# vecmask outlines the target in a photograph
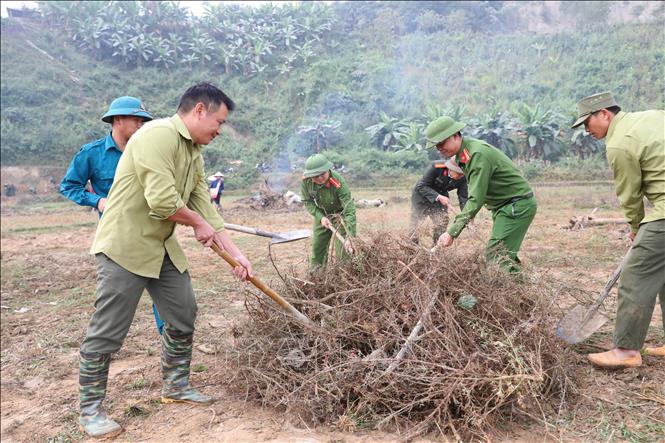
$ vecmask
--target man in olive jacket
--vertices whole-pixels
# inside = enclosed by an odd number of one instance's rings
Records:
[[[334,229],[346,238],[344,244],[335,238],[335,250],[338,258],[348,258],[348,254],[353,252],[352,244],[349,238],[356,235],[356,208],[347,183],[341,175],[331,169],[333,165],[323,154],[315,154],[306,159],[301,186],[301,196],[305,207],[314,219],[312,241],[312,253],[309,266],[314,267],[325,265],[328,257],[328,248]]]
[[[501,267],[510,272],[520,272],[518,253],[529,226],[535,216],[537,208],[532,189],[511,160],[502,152],[484,141],[462,136],[461,130],[466,125],[455,121],[451,117],[444,116],[433,121],[426,129],[427,145],[436,147],[443,156],[455,158],[456,163],[461,167],[468,181],[469,187],[469,196],[464,208],[455,218],[454,222],[438,240],[438,246],[449,247],[484,204],[492,212],[493,228],[486,250],[487,261],[498,261]],[[446,198],[445,205],[451,207],[450,201]]]
[[[201,152],[218,134],[234,104],[221,90],[205,82],[189,88],[181,98],[177,113],[173,117],[155,120],[144,125],[131,138],[119,162],[103,216],[100,221],[91,250],[97,262],[97,290],[94,313],[89,323],[85,339],[80,348],[79,388],[80,408],[79,422],[83,430],[92,437],[111,437],[122,432],[122,428],[103,411],[102,404],[105,396],[111,355],[120,349],[131,325],[138,302],[144,290],[148,291],[165,324],[161,342],[162,351],[161,364],[163,382],[162,403],[181,402],[208,404],[214,400],[193,388],[189,383],[194,328],[197,306],[188,271],[189,265],[175,235],[176,224],[192,226],[196,240],[207,247],[215,244],[236,258],[240,264],[232,272],[243,281],[252,274],[252,267],[224,230],[223,220],[210,201]]]
[[[644,343],[655,305],[659,293],[663,324],[665,332],[665,111],[658,110],[630,113],[621,111],[610,92],[603,92],[586,97],[578,103],[578,117],[572,128],[584,124],[586,131],[597,139],[605,139],[607,157],[614,174],[615,190],[630,227],[629,238],[632,242],[632,247],[621,274],[618,295],[618,302],[614,338],[614,348],[607,352],[588,354],[589,361],[598,367],[623,368],[640,366],[642,362],[640,351]],[[665,358],[665,345],[658,347],[647,347],[645,353]],[[644,196],[655,206],[649,215],[645,211]]]

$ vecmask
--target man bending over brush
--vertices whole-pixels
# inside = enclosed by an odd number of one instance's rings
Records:
[[[439,238],[438,245],[444,247],[451,246],[467,224],[472,220],[484,204],[492,211],[493,227],[486,251],[487,261],[498,261],[503,269],[516,273],[520,271],[520,261],[517,255],[527,231],[536,213],[537,207],[533,191],[518,169],[504,153],[484,141],[462,136],[461,130],[466,125],[455,121],[451,117],[443,116],[431,122],[426,129],[427,146],[436,146],[440,153],[447,157],[455,157],[456,163],[461,167],[468,182],[468,199],[464,208],[455,218],[454,222]],[[452,204],[448,198],[442,196],[443,203],[452,210]]]
[[[344,243],[334,238],[336,254],[340,258],[345,259],[354,252],[351,241],[348,237],[356,235],[356,212],[355,205],[348,186],[343,177],[336,172],[332,171],[333,164],[323,154],[315,154],[306,159],[301,186],[301,196],[306,209],[314,219],[312,242],[312,254],[309,265],[313,269],[326,265],[328,258],[328,247],[333,235],[333,231],[337,230],[345,239]]]
[[[645,340],[658,293],[660,298],[664,332],[665,328],[665,111],[658,110],[630,113],[622,112],[609,91],[582,98],[578,105],[578,118],[572,126],[574,128],[584,124],[585,130],[597,139],[605,139],[607,159],[614,173],[615,189],[630,227],[629,238],[633,245],[621,274],[618,292],[618,302],[614,338],[614,348],[607,352],[588,354],[588,360],[598,367],[617,368],[637,367],[643,363],[640,352]],[[665,345],[645,350],[647,354],[665,357]],[[650,215],[645,215],[644,196],[655,206]]]

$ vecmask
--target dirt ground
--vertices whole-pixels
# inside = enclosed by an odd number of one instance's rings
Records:
[[[88,254],[97,221],[96,213],[63,200],[47,189],[36,197],[1,197],[1,438],[3,442],[63,442],[87,440],[78,430],[77,355],[93,307],[95,287],[95,260]],[[243,301],[249,286],[233,280],[226,264],[211,251],[200,247],[189,229],[180,226],[176,232],[189,258],[199,307],[192,372],[192,384],[220,400],[209,407],[160,404],[159,341],[147,294],[142,299],[123,348],[112,360],[106,409],[126,429],[117,441],[188,442],[286,441],[291,442],[398,442],[400,435],[362,428],[350,434],[331,427],[310,427],[274,408],[248,403],[227,393],[232,381],[224,368],[233,325],[245,316]],[[570,441],[665,441],[665,361],[646,356],[642,368],[618,372],[597,371],[586,364],[585,354],[611,345],[612,321],[585,343],[576,347],[580,372],[579,395],[555,416],[544,416],[535,410],[532,424],[506,423],[493,442]],[[539,211],[522,248],[522,258],[533,277],[557,287],[562,305],[571,305],[580,294],[590,300],[598,294],[627,249],[624,225],[608,225],[573,231],[560,229],[572,216],[588,214],[595,207],[597,217],[622,217],[610,184],[595,184],[564,187],[535,186]],[[267,239],[233,232],[232,237],[254,264],[258,276],[277,288],[280,281],[272,261],[282,273],[306,269],[309,240],[271,246]],[[352,190],[355,198],[381,198],[389,202],[385,207],[358,210],[359,236],[375,231],[404,232],[408,225],[410,189],[366,188]],[[309,228],[312,221],[305,211],[277,212],[251,210],[233,202],[247,195],[235,194],[221,198],[226,221],[277,232]],[[663,344],[660,308],[657,304],[648,337],[652,344]],[[476,219],[477,230],[486,238],[492,221],[485,209]],[[478,241],[465,232],[453,247],[464,247]],[[445,437],[433,433],[416,441],[445,441]],[[609,314],[614,312],[614,299],[608,303]]]

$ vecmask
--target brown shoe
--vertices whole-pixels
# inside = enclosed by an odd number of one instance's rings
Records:
[[[587,356],[589,361],[594,365],[601,368],[615,368],[615,369],[639,367],[642,363],[642,359],[639,353],[635,356],[623,359],[619,358],[612,350],[606,352],[589,354]]]
[[[648,355],[653,356],[665,357],[665,344],[664,346],[656,347],[646,347],[644,352]]]

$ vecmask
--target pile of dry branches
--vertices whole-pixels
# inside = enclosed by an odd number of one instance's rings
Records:
[[[280,210],[297,210],[301,208],[302,204],[299,198],[296,202],[287,195],[276,192],[269,186],[267,180],[264,180],[261,184],[258,191],[253,196],[236,200],[236,203],[247,205],[253,209],[258,210],[267,210],[271,211]]]
[[[265,296],[248,297],[249,321],[234,326],[234,358],[229,359],[234,376],[230,384],[251,399],[272,407],[281,406],[292,416],[309,423],[333,423],[346,430],[362,427],[388,428],[402,433],[406,438],[434,430],[464,439],[483,436],[499,423],[519,418],[548,416],[563,405],[571,388],[568,367],[568,356],[553,333],[551,295],[531,282],[518,284],[510,276],[484,263],[478,251],[447,250],[444,255],[432,256],[428,250],[384,233],[356,243],[357,253],[351,262],[328,265],[326,270],[303,278],[287,277],[282,292],[299,310],[322,326],[319,331],[304,328],[280,312]],[[460,304],[460,296],[467,300],[471,295],[478,301],[472,306]]]

